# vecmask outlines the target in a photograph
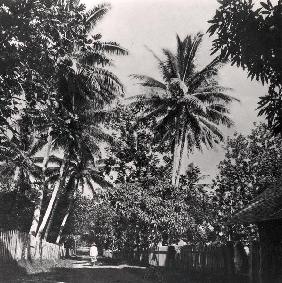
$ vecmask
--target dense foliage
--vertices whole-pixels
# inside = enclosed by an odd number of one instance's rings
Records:
[[[47,236],[49,228],[45,226],[51,223],[60,198],[69,198],[88,182],[88,186],[98,183],[102,186],[106,184],[95,164],[101,154],[99,145],[102,141],[111,142],[111,137],[103,132],[100,125],[106,115],[104,107],[109,105],[119,95],[123,95],[123,88],[119,80],[109,69],[112,64],[110,54],[125,55],[127,51],[114,42],[103,42],[100,34],[95,34],[93,30],[98,22],[109,10],[110,6],[105,4],[99,5],[88,11],[79,1],[68,0],[64,1],[21,1],[4,1],[0,9],[1,46],[0,91],[0,98],[2,102],[0,106],[1,173],[9,179],[12,189],[23,190],[23,184],[28,184],[31,191],[37,190],[34,199],[34,216],[30,232],[40,237],[45,233]]]
[[[235,0],[220,0],[220,5],[210,23],[209,33],[217,36],[213,41],[213,53],[220,51],[221,57],[230,59],[231,63],[246,69],[250,78],[269,84],[269,90],[268,95],[261,98],[259,104],[260,110],[260,114],[265,114],[269,122],[275,133],[282,133],[282,125],[281,121],[282,117],[282,45],[282,2],[281,0],[275,5],[269,0],[261,2],[257,8],[254,1],[250,0],[239,1]]]
[[[75,233],[88,235],[90,243],[93,239],[100,245],[107,248],[122,249],[145,248],[159,243],[168,244],[176,243],[181,239],[193,242],[201,242],[206,240],[208,227],[208,211],[209,205],[207,196],[202,186],[197,184],[201,178],[200,170],[191,164],[185,174],[181,176],[179,187],[175,188],[170,184],[171,168],[171,153],[162,151],[153,142],[153,135],[145,125],[134,120],[134,113],[125,107],[119,107],[112,123],[112,128],[117,139],[116,144],[108,149],[108,157],[105,161],[105,172],[114,185],[102,193],[100,200],[82,200],[74,210],[69,223]]]
[[[240,134],[235,134],[234,138],[229,138],[226,145],[226,152],[224,160],[219,163],[219,174],[215,179],[213,183],[213,191],[214,195],[213,202],[215,209],[214,214],[216,233],[221,240],[227,240],[230,235],[234,240],[243,239],[247,240],[249,236],[253,237],[257,236],[253,226],[247,227],[240,225],[227,226],[227,221],[233,214],[244,208],[253,201],[256,196],[278,180],[281,176],[282,172],[282,148],[281,139],[277,137],[273,137],[265,124],[258,124],[253,130],[250,135],[244,136]]]
[[[167,178],[157,179],[151,180],[150,185],[142,183],[132,182],[113,187],[107,191],[106,195],[99,202],[91,200],[84,199],[76,205],[69,221],[69,228],[65,231],[70,231],[75,234],[85,235],[89,242],[94,241],[104,248],[121,249],[146,248],[155,245],[159,243],[166,244],[178,243],[181,238],[188,242],[202,242],[207,240],[207,214],[209,206],[206,195],[200,186],[193,185],[199,180],[199,170],[191,166],[186,177],[182,179],[181,185],[176,189],[172,186]]]

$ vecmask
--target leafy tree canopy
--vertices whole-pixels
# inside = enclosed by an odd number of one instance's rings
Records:
[[[233,232],[234,239],[239,238],[248,239],[249,235],[256,237],[253,227],[248,228],[238,225],[229,230],[225,223],[228,218],[235,213],[244,208],[260,193],[278,180],[282,173],[282,154],[281,139],[277,137],[273,137],[271,131],[268,130],[266,124],[258,124],[254,129],[250,135],[246,137],[240,134],[236,134],[233,138],[228,139],[226,147],[226,152],[224,160],[219,163],[219,173],[213,182],[213,190],[214,196],[213,201],[215,209],[214,214],[215,224],[217,235],[221,238],[227,240],[229,234]]]
[[[180,178],[180,185],[176,188],[170,183],[171,171],[171,152],[167,153],[153,143],[154,136],[144,123],[137,123],[134,113],[126,107],[119,107],[113,120],[111,121],[117,141],[115,145],[108,149],[109,156],[105,161],[105,171],[108,176],[112,176],[113,186],[106,191],[100,204],[85,201],[74,209],[71,224],[78,227],[79,234],[88,234],[90,238],[100,243],[103,247],[118,248],[142,248],[162,242],[171,244],[177,242],[182,238],[188,241],[202,241],[206,238],[207,222],[207,213],[209,205],[206,194],[202,187],[197,184],[201,177],[200,169],[190,164],[188,172]],[[80,217],[86,221],[79,221]],[[88,211],[85,215],[82,211]],[[77,223],[85,223],[81,226]]]
[[[269,91],[267,96],[260,98],[259,106],[260,110],[259,115],[265,114],[275,134],[282,133],[282,35],[282,0],[278,1],[277,5],[273,5],[270,0],[261,2],[257,8],[253,0],[248,0],[241,1],[233,0],[219,0],[220,6],[217,10],[212,20],[209,21],[210,25],[208,32],[212,35],[217,35],[213,42],[213,53],[219,51],[222,57],[230,59],[231,63],[246,69],[250,78],[269,84]]]
[[[94,240],[101,246],[105,248],[131,249],[136,248],[145,248],[159,243],[168,244],[176,243],[181,239],[193,242],[201,242],[206,240],[207,220],[208,203],[206,194],[197,186],[193,182],[197,182],[199,178],[199,169],[191,166],[186,177],[182,179],[181,185],[177,188],[172,187],[169,179],[164,177],[160,180],[155,180],[154,184],[150,186],[135,182],[128,183],[116,186],[109,189],[106,194],[100,201],[83,199],[76,201],[66,232],[87,236],[89,242]]]
[[[95,182],[106,184],[95,166],[94,158],[100,158],[100,142],[113,140],[103,132],[100,126],[105,116],[104,106],[108,105],[119,95],[123,95],[123,87],[119,80],[109,69],[112,64],[111,54],[124,55],[128,52],[114,42],[103,42],[101,34],[94,34],[93,29],[98,22],[108,11],[110,6],[106,4],[99,5],[88,11],[85,6],[76,0],[53,1],[49,0],[38,1],[30,0],[9,1],[3,0],[0,7],[0,100],[4,103],[0,103],[0,137],[1,147],[0,151],[1,173],[18,183],[17,190],[24,183],[28,183],[34,190],[44,190],[43,201],[38,199],[35,207],[45,214],[37,231],[38,235],[42,234],[47,223],[51,223],[59,198],[64,196],[65,190],[70,193],[65,197],[71,199],[71,194],[75,192],[78,185],[83,187],[87,181],[89,186]],[[61,161],[55,156],[50,157],[51,149],[64,154]],[[47,165],[55,161],[58,165],[58,169]],[[56,181],[57,187],[50,186],[51,181]],[[53,190],[51,198],[49,198],[48,189]],[[38,224],[40,219],[35,219],[34,223]],[[48,206],[45,211],[46,200],[48,200]],[[46,151],[39,152],[45,146]],[[35,210],[34,216],[39,215]],[[44,157],[38,156],[44,153]]]

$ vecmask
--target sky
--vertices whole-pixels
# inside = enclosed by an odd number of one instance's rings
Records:
[[[95,32],[100,32],[105,40],[116,41],[129,50],[129,55],[125,57],[114,58],[115,66],[114,72],[118,75],[125,86],[126,92],[126,96],[137,94],[140,90],[134,81],[129,78],[129,74],[145,74],[159,79],[156,61],[148,49],[152,49],[156,54],[161,56],[162,47],[174,50],[176,46],[176,33],[182,38],[189,34],[195,34],[198,32],[206,33],[209,25],[207,21],[212,18],[218,5],[217,0],[108,0],[106,2],[112,5],[111,11],[101,20]],[[224,86],[234,89],[230,94],[240,100],[240,103],[234,103],[231,108],[231,118],[235,121],[235,126],[231,129],[225,131],[226,136],[231,135],[236,131],[244,134],[248,134],[252,127],[253,123],[263,119],[257,117],[257,113],[256,109],[259,96],[267,94],[267,88],[255,81],[250,81],[247,77],[246,72],[234,66],[226,65],[221,70],[219,76],[219,82]],[[202,153],[197,152],[185,159],[186,164],[193,162],[200,167],[203,174],[208,175],[205,182],[209,182],[217,174],[217,165],[224,157],[223,144],[212,150],[207,150]],[[210,55],[212,38],[205,34],[204,40],[198,55],[198,63],[199,67],[206,65],[213,59]],[[106,1],[95,0],[81,0],[88,8]]]

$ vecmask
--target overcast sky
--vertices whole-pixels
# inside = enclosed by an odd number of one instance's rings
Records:
[[[104,40],[109,40],[116,41],[129,50],[130,55],[122,58],[116,58],[115,63],[116,66],[115,71],[119,76],[124,84],[128,96],[138,92],[137,86],[127,77],[132,73],[149,75],[158,78],[158,73],[156,62],[151,53],[144,47],[147,46],[161,56],[161,48],[175,49],[176,43],[175,37],[177,33],[182,38],[188,34],[194,34],[198,32],[205,33],[208,27],[207,21],[212,18],[218,5],[217,0],[110,0],[106,1],[90,0],[83,0],[87,7],[106,2],[112,4],[112,9],[99,24],[97,32],[101,32],[103,36]],[[246,73],[236,67],[232,67],[228,65],[221,69],[219,80],[223,86],[234,88],[232,94],[242,102],[232,105],[232,118],[235,122],[235,126],[232,130],[228,130],[225,134],[230,135],[235,131],[246,134],[250,132],[253,122],[258,121],[256,109],[259,96],[265,95],[267,91],[266,87],[262,87],[260,83],[250,81],[247,77]],[[210,175],[209,180],[216,175],[218,162],[224,157],[224,151],[219,147],[214,150],[210,150],[201,154],[197,153],[185,161],[188,163],[192,161],[199,166],[204,174]],[[206,35],[200,51],[198,65],[202,66],[210,62],[212,58],[210,55],[211,39]]]

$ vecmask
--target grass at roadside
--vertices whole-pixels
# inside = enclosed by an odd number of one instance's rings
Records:
[[[21,278],[31,274],[44,273],[49,272],[51,269],[56,268],[71,268],[72,266],[72,261],[70,260],[65,260],[59,259],[61,260],[41,260],[43,261],[37,260],[32,262],[27,260],[22,260],[17,262],[15,261],[11,263],[7,264],[1,264],[0,267],[0,283],[13,282],[17,282],[15,281],[17,278]]]

